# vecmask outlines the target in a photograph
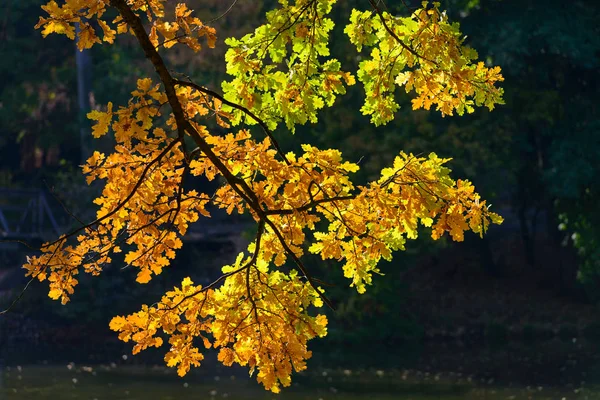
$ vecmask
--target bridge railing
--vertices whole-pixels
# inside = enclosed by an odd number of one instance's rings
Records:
[[[49,240],[57,237],[69,230],[69,225],[73,222],[64,210],[60,208],[52,198],[48,199],[48,194],[40,189],[24,189],[4,188],[0,187],[0,240],[7,239],[28,241]],[[248,222],[226,215],[224,211],[216,209],[212,213],[212,218],[206,218],[191,225],[183,240],[189,242],[202,242],[227,241],[239,235],[245,230],[249,228]]]
[[[49,205],[45,192],[39,189],[24,189],[0,188],[0,239],[15,239],[26,240],[39,239],[51,235],[59,236],[62,232],[52,209]]]

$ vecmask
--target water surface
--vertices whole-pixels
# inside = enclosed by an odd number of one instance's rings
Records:
[[[432,375],[396,370],[324,370],[307,374],[295,374],[293,386],[286,389],[279,395],[264,391],[254,379],[232,370],[236,375],[190,374],[184,378],[177,377],[172,370],[162,367],[127,366],[114,364],[89,366],[69,364],[66,365],[22,366],[6,367],[3,372],[0,390],[0,398],[9,400],[160,400],[207,399],[211,400],[274,399],[299,400],[303,399],[322,400],[396,399],[409,400],[468,400],[533,399],[537,400],[600,399],[600,391],[592,387],[521,387],[509,385],[496,385],[492,382],[475,382],[458,374]]]

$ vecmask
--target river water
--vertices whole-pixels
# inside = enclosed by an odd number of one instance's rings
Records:
[[[216,400],[259,399],[320,400],[383,399],[424,400],[429,399],[448,400],[553,399],[600,399],[600,389],[585,384],[565,387],[541,386],[537,387],[496,385],[492,382],[475,382],[472,378],[458,374],[439,374],[435,375],[404,370],[376,370],[323,369],[309,373],[295,374],[293,386],[276,395],[265,391],[255,380],[237,370],[219,370],[219,374],[208,372],[191,374],[181,379],[170,369],[160,366],[141,366],[117,364],[81,365],[70,363],[65,365],[10,366],[4,367],[0,392],[0,400],[60,400],[64,399],[99,400],[166,400],[201,399]]]

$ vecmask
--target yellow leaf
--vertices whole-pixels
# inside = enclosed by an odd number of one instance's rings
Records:
[[[147,283],[152,279],[152,275],[150,270],[146,269],[142,269],[137,275],[136,280],[139,283],[143,284]]]
[[[103,41],[113,44],[116,36],[116,31],[109,26],[106,22],[100,19],[98,19],[98,23],[101,28],[102,29],[104,34]]]
[[[218,360],[222,362],[225,366],[231,366],[233,363],[235,359],[235,353],[229,348],[221,348],[218,355]]]
[[[48,294],[48,298],[49,297],[54,300],[56,300],[60,298],[63,294],[63,292],[61,289],[55,288],[56,289],[51,289]]]
[[[120,330],[126,325],[127,321],[124,317],[120,316],[113,317],[109,324],[109,328],[114,331],[118,331]]]
[[[96,120],[97,122],[92,129],[92,134],[95,138],[99,138],[107,133],[112,120],[112,102],[107,103],[107,111],[105,112],[94,110],[87,114],[87,118],[91,120]]]
[[[71,39],[75,39],[75,30],[73,26],[65,22],[59,21],[51,21],[46,22],[42,31],[42,35],[45,37],[52,33],[64,34]],[[37,28],[40,24],[38,22]]]
[[[77,46],[80,51],[91,48],[95,43],[101,43],[100,39],[97,36],[94,30],[90,24],[86,23],[80,22],[80,30],[78,34]]]

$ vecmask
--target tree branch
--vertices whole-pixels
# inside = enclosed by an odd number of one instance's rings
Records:
[[[384,27],[389,34],[397,41],[399,45],[412,54],[416,57],[437,65],[435,61],[429,59],[419,54],[413,49],[409,46],[404,43],[391,28],[387,23],[383,14],[383,11],[380,9],[375,0],[369,0],[370,4],[378,15]]]
[[[250,110],[242,105],[227,100],[221,95],[216,92],[189,81],[174,80],[174,84],[182,86],[191,87],[197,90],[220,100],[224,104],[228,105],[233,108],[237,109],[249,116],[259,124],[268,137],[280,156],[288,166],[290,164],[275,138],[272,132],[268,127],[265,122]]]
[[[236,177],[213,151],[211,147],[201,136],[187,119],[175,91],[175,82],[163,60],[151,42],[141,20],[131,9],[125,0],[111,0],[111,4],[119,11],[123,19],[132,29],[147,58],[151,61],[164,86],[169,103],[172,108],[178,131],[188,133],[200,149],[220,172],[228,183],[241,198],[245,200],[255,213],[257,217],[272,229],[284,249],[292,258],[297,266],[307,279],[312,287],[329,307],[333,308],[331,302],[317,287],[302,262],[289,246],[275,224],[269,219],[267,214],[268,210],[263,209],[257,196],[247,183],[242,179]]]
[[[297,208],[293,209],[272,209],[265,211],[265,215],[290,215],[296,212],[300,212],[307,211],[316,206],[320,204],[325,203],[337,201],[351,200],[356,198],[356,195],[349,195],[345,196],[339,196],[329,197],[321,199],[313,200],[309,203]]]

